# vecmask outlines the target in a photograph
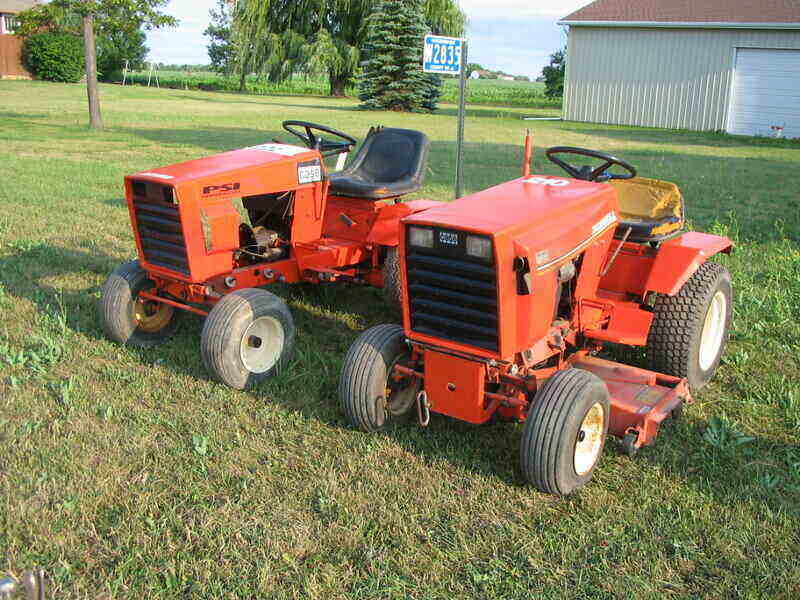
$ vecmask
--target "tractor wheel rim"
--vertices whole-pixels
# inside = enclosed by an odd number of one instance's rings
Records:
[[[583,476],[590,472],[599,458],[605,429],[605,409],[601,403],[597,401],[587,412],[580,427],[576,438],[574,456],[574,468],[577,475]]]
[[[174,309],[167,304],[158,302],[149,301],[138,298],[134,304],[133,314],[137,329],[146,333],[155,333],[165,328],[169,323],[173,317]]]
[[[285,334],[281,324],[275,317],[264,316],[256,319],[248,326],[243,335],[240,344],[240,355],[242,363],[249,372],[257,374],[265,373],[275,366],[281,356],[284,344]]]
[[[392,389],[392,376],[395,366],[401,362],[403,357],[398,357],[392,362],[387,371],[387,378],[385,383],[384,396],[387,410],[391,415],[396,416],[406,414],[416,400],[418,387],[412,383],[405,387],[397,389]]]
[[[709,305],[705,318],[701,336],[699,355],[699,365],[702,371],[707,371],[713,364],[717,357],[724,337],[725,325],[727,320],[728,304],[727,299],[723,291],[719,290],[714,295]]]

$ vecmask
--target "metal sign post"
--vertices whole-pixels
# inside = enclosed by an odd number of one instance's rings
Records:
[[[463,153],[466,97],[467,75],[466,71],[468,43],[466,39],[445,37],[433,35],[426,35],[424,42],[423,72],[428,73],[460,75],[460,90],[458,120],[456,158],[455,199],[461,198],[463,189]]]

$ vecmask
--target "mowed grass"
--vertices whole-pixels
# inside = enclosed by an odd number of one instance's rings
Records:
[[[451,199],[456,109],[448,105],[437,116],[358,112],[352,100],[263,97],[101,86],[105,131],[87,131],[85,90],[80,86],[3,81],[0,92],[0,573],[16,573],[41,564],[54,578],[54,598],[797,598],[800,594],[800,225],[799,143],[692,133],[555,122],[535,123],[536,171],[558,172],[544,160],[542,148],[558,144],[590,147],[618,154],[639,167],[642,175],[675,181],[683,188],[692,227],[729,235],[737,241],[736,253],[720,260],[733,272],[737,307],[732,338],[718,375],[686,411],[684,420],[666,428],[655,445],[631,460],[610,440],[591,485],[569,499],[545,496],[524,485],[517,466],[520,425],[474,427],[436,416],[426,431],[412,425],[377,436],[348,429],[337,406],[336,385],[343,355],[362,329],[389,320],[376,289],[281,287],[298,325],[297,357],[282,375],[251,392],[236,392],[209,380],[199,357],[200,318],[188,315],[174,340],[149,351],[122,347],[105,339],[97,323],[96,301],[108,272],[135,254],[122,188],[123,174],[283,137],[279,123],[288,118],[322,122],[360,137],[376,123],[425,130],[432,142],[426,186],[420,197]],[[523,109],[471,108],[467,125],[466,188],[472,192],[517,176],[525,127]],[[638,352],[618,353],[638,362]]]

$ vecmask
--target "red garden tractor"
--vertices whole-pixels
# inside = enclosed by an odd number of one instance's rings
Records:
[[[526,480],[543,492],[567,495],[588,482],[602,453],[608,432],[621,438],[629,454],[654,441],[661,423],[691,399],[691,390],[704,386],[716,372],[726,342],[732,315],[731,277],[725,267],[708,260],[717,253],[732,251],[729,238],[684,230],[683,198],[675,184],[636,177],[636,169],[623,160],[601,152],[571,147],[549,148],[547,157],[566,171],[568,178],[529,174],[530,141],[528,137],[523,177],[402,219],[399,252],[404,326],[379,325],[364,332],[349,349],[340,378],[339,393],[343,413],[354,427],[373,432],[415,411],[423,427],[434,412],[479,425],[496,417],[524,422],[520,450],[521,469]],[[606,343],[644,348],[651,369],[634,367],[598,357]],[[601,161],[598,167],[573,165],[575,155]]]
[[[382,287],[386,300],[399,306],[398,235],[400,219],[439,203],[421,200],[399,203],[400,197],[421,188],[426,169],[428,141],[424,134],[408,129],[372,128],[345,170],[328,175],[323,158],[349,152],[357,142],[351,136],[325,126],[303,121],[286,121],[283,128],[303,141],[303,146],[269,143],[126,176],[125,191],[139,258],[119,266],[103,285],[99,308],[101,325],[110,338],[124,344],[150,346],[171,335],[180,312],[187,310],[207,317],[202,330],[201,351],[205,365],[217,379],[235,388],[245,388],[274,373],[291,355],[295,331],[290,311],[281,299],[260,287],[275,283],[345,281]],[[232,201],[240,199],[245,218]]]

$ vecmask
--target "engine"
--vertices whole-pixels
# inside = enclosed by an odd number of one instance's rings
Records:
[[[294,192],[287,192],[246,197],[242,199],[243,205],[249,216],[250,224],[242,223],[239,229],[240,244],[239,255],[239,263],[246,264],[274,261],[288,258],[294,209]]]

